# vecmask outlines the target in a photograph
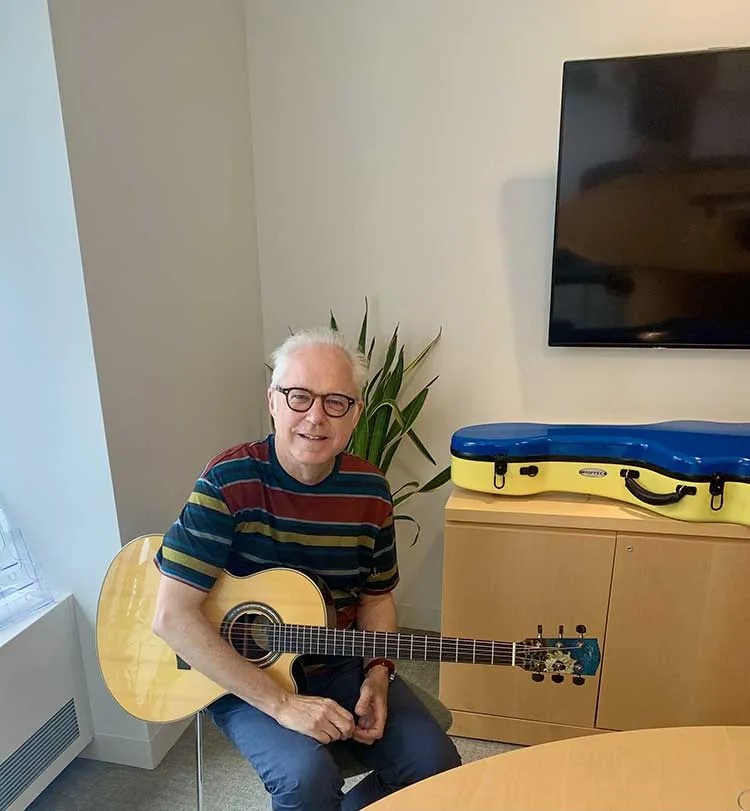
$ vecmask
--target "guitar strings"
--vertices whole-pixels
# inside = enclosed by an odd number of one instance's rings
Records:
[[[383,634],[386,642],[392,643],[395,636],[406,640],[425,641],[438,644],[442,641],[455,642],[457,639],[460,644],[482,644],[511,647],[515,645],[522,644],[537,648],[544,647],[534,645],[535,638],[528,638],[514,642],[488,640],[425,634],[412,634],[407,632],[393,631],[373,631],[350,628],[346,629],[330,628],[326,626],[315,626],[292,624],[256,623],[232,625],[231,634],[245,636],[250,632],[270,633],[276,636],[280,631],[283,636],[314,635],[333,636],[336,642],[340,641],[337,635],[341,634],[345,641],[346,634],[359,635],[372,635]],[[549,649],[559,649],[556,645]],[[222,626],[228,624],[224,622]],[[531,640],[531,645],[527,640]]]
[[[310,626],[274,625],[260,623],[251,625],[245,625],[240,628],[233,626],[229,632],[230,639],[247,639],[268,634],[280,641],[299,641],[308,642],[323,641],[319,637],[334,637],[328,640],[332,645],[364,645],[376,644],[376,646],[409,645],[412,641],[416,644],[425,644],[435,647],[455,644],[473,646],[493,646],[497,649],[511,649],[520,645],[532,650],[572,650],[579,649],[580,645],[569,646],[556,644],[551,646],[535,645],[524,640],[511,642],[413,634],[397,632],[375,632],[356,629],[334,629],[321,626]],[[358,640],[353,635],[377,633],[387,635],[384,639]],[[345,634],[353,634],[348,639]]]
[[[425,653],[446,653],[455,647],[460,655],[467,655],[466,647],[490,656],[494,652],[510,655],[515,644],[517,653],[526,654],[580,650],[580,645],[570,646],[565,645],[539,646],[523,641],[515,643],[496,641],[412,634],[397,632],[363,631],[359,629],[334,629],[323,626],[283,625],[264,623],[250,623],[238,628],[233,625],[226,636],[232,645],[253,642],[262,648],[258,637],[265,637],[265,641],[271,644],[319,648],[322,640],[324,646],[356,649],[361,647],[364,653],[368,647],[383,648],[396,646],[399,651],[401,647],[413,649],[416,644],[418,650],[424,649]],[[369,640],[353,638],[355,634],[372,634],[374,639]],[[376,633],[384,634],[385,638],[378,640],[374,637]],[[321,636],[334,638],[320,640]],[[348,640],[346,634],[352,635]]]

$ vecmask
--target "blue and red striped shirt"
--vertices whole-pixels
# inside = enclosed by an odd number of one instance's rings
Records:
[[[338,454],[332,474],[316,485],[305,485],[289,475],[278,462],[274,449],[274,438],[271,434],[265,440],[237,445],[214,457],[206,466],[179,517],[166,534],[155,561],[163,574],[208,592],[223,569],[239,577],[282,565],[320,578],[330,588],[336,607],[338,628],[352,626],[360,593],[376,594],[390,592],[398,583],[398,573],[391,492],[384,477],[376,467],[349,453]]]

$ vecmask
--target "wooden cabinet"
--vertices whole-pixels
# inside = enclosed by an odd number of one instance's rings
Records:
[[[598,638],[603,656],[598,676],[577,687],[571,683],[535,682],[520,668],[444,663],[440,667],[440,698],[454,714],[453,734],[519,743],[535,743],[602,731],[684,725],[750,725],[750,652],[744,642],[750,623],[750,603],[746,588],[750,574],[750,529],[738,525],[683,523],[627,505],[581,496],[500,497],[455,490],[446,506],[441,633],[445,635],[500,640],[519,640],[536,635],[537,624],[543,625],[545,636],[555,636],[561,623],[569,637],[579,623],[587,626],[587,636]]]

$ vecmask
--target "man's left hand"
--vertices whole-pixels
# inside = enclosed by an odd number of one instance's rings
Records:
[[[351,739],[369,745],[382,738],[387,716],[389,680],[389,673],[387,669],[377,665],[369,671],[361,686],[359,699],[355,707],[354,712],[357,717],[357,724]]]

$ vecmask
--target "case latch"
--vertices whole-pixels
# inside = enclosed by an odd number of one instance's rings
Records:
[[[494,485],[496,489],[503,489],[505,485],[505,478],[508,465],[505,457],[497,457],[494,463]],[[498,484],[498,477],[500,481]]]
[[[711,496],[711,511],[718,511],[723,507],[724,499],[724,486],[725,482],[723,474],[716,473],[711,476],[709,487],[709,492]]]

